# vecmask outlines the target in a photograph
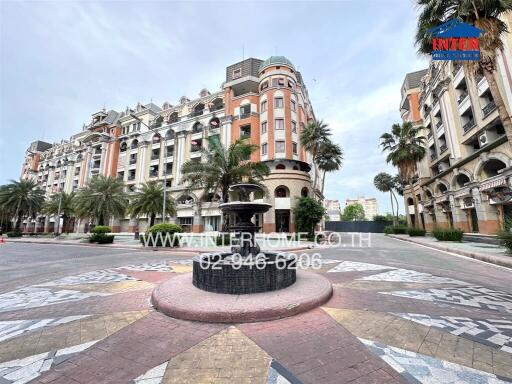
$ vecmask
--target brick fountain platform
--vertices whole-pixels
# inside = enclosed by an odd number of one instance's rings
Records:
[[[188,320],[219,323],[238,323],[267,321],[291,316],[308,311],[325,303],[332,296],[332,286],[328,279],[316,273],[297,271],[297,280],[295,284],[286,288],[269,292],[239,295],[229,294],[221,294],[204,291],[197,288],[192,284],[192,273],[186,273],[170,279],[159,285],[153,292],[151,302],[157,310],[171,317]]]

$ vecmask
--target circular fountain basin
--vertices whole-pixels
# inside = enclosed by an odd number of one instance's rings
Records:
[[[246,294],[273,291],[285,288],[295,283],[296,279],[296,259],[294,255],[279,253],[263,252],[259,258],[245,259],[234,257],[232,253],[203,254],[193,258],[193,285],[202,290],[210,292],[230,294]]]
[[[233,202],[223,203],[219,205],[220,210],[227,213],[232,213],[249,212],[253,214],[256,213],[264,213],[268,211],[272,206],[271,204],[250,201],[246,202],[240,202],[236,201],[238,202]]]

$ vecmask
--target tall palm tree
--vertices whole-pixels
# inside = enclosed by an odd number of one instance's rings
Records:
[[[54,215],[56,216],[60,214],[62,216],[63,222],[61,231],[64,232],[68,225],[68,220],[75,215],[75,198],[76,194],[74,192],[68,193],[64,192],[60,192],[52,195],[45,203],[41,212],[50,215]],[[60,217],[57,217],[57,220],[60,220]]]
[[[163,206],[164,190],[162,185],[156,181],[149,181],[142,184],[138,191],[134,195],[130,197],[130,204],[129,211],[131,216],[134,217],[146,216],[150,218],[149,226],[152,227],[155,221],[156,215],[162,214],[163,210]],[[174,216],[176,213],[174,202],[168,194],[166,196],[166,215]]]
[[[98,225],[105,225],[111,217],[119,218],[124,216],[128,202],[127,194],[124,191],[124,186],[123,182],[115,178],[102,175],[96,175],[90,181],[88,186],[77,193],[75,206],[76,212],[79,217],[86,217],[95,220]]]
[[[398,221],[398,213],[399,209],[398,204],[398,200],[393,190],[395,186],[395,182],[394,177],[387,173],[381,172],[374,177],[374,185],[379,191],[384,192],[390,192],[390,197],[391,205],[393,220],[393,225],[397,225]],[[396,202],[396,215],[395,211],[394,202]]]
[[[508,32],[507,25],[499,18],[512,10],[512,2],[496,0],[417,0],[420,9],[416,37],[416,43],[419,53],[430,54],[432,50],[432,36],[429,29],[451,19],[458,19],[463,21],[483,30],[479,43],[480,53],[480,61],[463,61],[464,68],[471,73],[482,72],[487,81],[510,145],[512,145],[512,122],[501,93],[497,81],[497,54],[504,49],[502,38],[504,34]]]
[[[254,151],[259,147],[249,143],[245,140],[239,139],[227,148],[222,145],[219,140],[212,139],[208,139],[208,148],[203,150],[204,161],[198,162],[194,160],[190,160],[183,164],[181,171],[184,182],[188,184],[188,189],[202,189],[205,194],[212,193],[220,193],[223,202],[228,202],[228,197],[229,187],[234,184],[246,181],[262,186],[261,180],[269,174],[269,169],[263,162],[252,162],[247,160]]]
[[[21,223],[24,218],[33,218],[40,212],[44,202],[44,191],[40,189],[35,181],[31,180],[23,180],[17,181],[11,180],[9,184],[3,186],[0,190],[0,207],[10,213],[12,218],[16,218],[15,229],[20,229]]]
[[[392,125],[391,132],[382,134],[380,138],[382,150],[388,153],[386,160],[389,163],[398,168],[399,174],[402,180],[409,184],[417,169],[417,162],[422,160],[426,153],[425,143],[427,139],[419,133],[424,128],[420,126],[416,127],[410,122],[405,122],[401,125],[397,123]]]
[[[321,146],[327,142],[332,134],[330,128],[321,120],[319,120],[310,122],[302,131],[301,134],[301,144],[305,150],[311,153],[315,170],[315,177],[313,183],[313,190],[317,189],[316,188],[316,183],[318,171],[317,163],[318,159],[318,155],[320,151]]]
[[[323,194],[324,190],[326,174],[327,172],[331,172],[339,170],[341,168],[343,159],[343,151],[340,145],[334,143],[328,140],[320,145],[319,151],[317,155],[317,162],[319,170],[322,171],[322,180],[321,193]]]

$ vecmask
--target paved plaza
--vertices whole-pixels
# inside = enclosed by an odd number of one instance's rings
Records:
[[[321,262],[303,266],[307,270],[322,274],[333,283],[334,295],[325,305],[296,316],[268,322],[236,324],[214,324],[173,319],[155,311],[149,303],[153,288],[161,282],[191,271],[191,254],[74,246],[9,243],[0,246],[0,384],[25,383],[130,383],[149,384],[172,383],[364,383],[512,383],[512,270],[441,252],[379,235],[373,235],[370,248],[348,246],[330,247],[308,251],[321,253]]]

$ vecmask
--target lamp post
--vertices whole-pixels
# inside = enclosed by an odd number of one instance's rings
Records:
[[[164,149],[164,172],[163,195],[163,200],[162,219],[162,223],[166,222],[165,221],[166,215],[166,192],[167,170],[167,165],[165,159],[166,161],[167,155],[167,140],[166,136],[163,137]],[[159,135],[160,139],[162,139],[162,135],[153,128],[152,128],[145,123],[138,117],[135,114],[131,113],[130,116],[131,117],[146,127],[151,131]]]
[[[59,195],[59,200],[57,216],[57,221],[56,232],[54,233],[55,237],[59,235],[60,223],[61,217],[60,219],[62,200],[62,194],[63,192],[61,186],[61,182],[63,170],[63,163],[61,163],[59,174],[59,183],[58,187]]]

